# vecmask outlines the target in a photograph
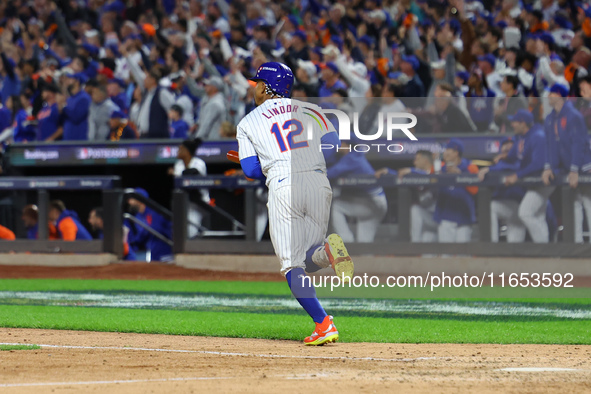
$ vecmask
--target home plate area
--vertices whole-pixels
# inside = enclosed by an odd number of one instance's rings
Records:
[[[409,391],[418,392],[526,392],[539,391],[582,392],[591,390],[591,346],[568,345],[503,345],[339,343],[317,348],[302,347],[299,342],[248,339],[46,330],[1,328],[0,344],[37,344],[41,349],[4,351],[1,355],[0,393],[86,392],[95,393],[196,392],[313,392],[321,379],[324,393]]]

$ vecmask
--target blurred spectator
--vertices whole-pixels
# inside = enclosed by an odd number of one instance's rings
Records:
[[[43,106],[37,114],[38,123],[37,140],[40,141],[54,141],[63,135],[63,129],[61,125],[59,109],[56,100],[56,95],[60,92],[58,87],[52,83],[50,84],[45,84],[42,91]]]
[[[183,118],[183,108],[177,104],[173,104],[169,112],[169,118],[170,124],[169,128],[170,132],[170,137],[176,139],[184,139],[188,137],[189,126]]]
[[[122,110],[108,97],[106,86],[100,85],[92,88],[92,94],[91,92],[92,102],[89,111],[89,116],[88,139],[102,141],[109,139],[111,130],[110,123],[111,116],[114,112]]]
[[[137,126],[141,138],[169,138],[168,127],[168,112],[174,103],[174,95],[168,90],[159,86],[159,80],[163,77],[158,68],[153,67],[149,72],[145,73],[140,67],[138,63],[127,50],[128,44],[121,46],[120,50],[126,57],[131,73],[142,92],[142,99],[140,103],[137,118]]]
[[[108,80],[107,87],[107,91],[108,95],[112,102],[116,104],[119,108],[119,109],[125,113],[128,111],[127,98],[124,89],[127,87],[124,81],[118,78],[113,78]]]
[[[83,240],[91,240],[92,238],[87,229],[82,225],[76,212],[69,210],[67,210],[63,202],[59,200],[54,200],[49,203],[48,220],[54,225],[57,231],[58,238],[66,241]]]
[[[465,96],[468,111],[471,118],[475,125],[477,131],[488,131],[494,116],[494,101],[495,93],[491,90],[487,88],[486,81],[482,76],[479,70],[475,70],[468,78],[468,91]]]
[[[122,139],[137,139],[138,137],[135,131],[130,127],[125,114],[121,111],[114,111],[110,116],[109,122],[109,126],[110,130],[107,140],[114,141],[118,141]]]
[[[500,86],[503,93],[504,97],[500,99],[498,104],[495,109],[495,123],[499,128],[499,133],[512,132],[508,118],[518,112],[519,110],[528,108],[528,103],[524,96],[518,91],[519,84],[519,80],[517,76],[511,75],[507,75],[502,79]]]
[[[452,86],[446,83],[441,83],[436,87],[435,94],[435,109],[437,116],[437,123],[439,127],[439,131],[443,133],[464,133],[474,131],[474,127],[465,114],[456,104],[453,99],[453,94],[454,90]]]
[[[400,70],[410,79],[405,87],[404,96],[412,99],[407,104],[411,107],[416,107],[422,105],[423,101],[417,99],[425,96],[425,88],[423,83],[416,72],[419,68],[420,64],[416,56],[412,55],[407,56],[403,55],[401,58]]]
[[[439,242],[463,243],[471,241],[472,229],[472,224],[476,222],[476,217],[474,195],[478,192],[478,187],[441,187],[439,190],[434,216],[434,220],[438,223],[438,238]],[[446,146],[443,154],[443,158],[445,163],[440,171],[444,174],[477,173],[478,169],[466,159],[462,158],[464,146],[462,142],[457,139],[451,139]]]
[[[88,122],[89,108],[91,103],[91,99],[89,95],[83,88],[83,84],[87,81],[87,77],[81,73],[66,75],[65,82],[65,93],[56,96],[59,111],[64,120],[63,127],[63,140],[67,141],[76,140],[84,140],[88,139]]]
[[[19,96],[10,97],[6,105],[13,110],[15,126],[14,128],[13,137],[14,142],[30,142],[36,140],[36,121],[32,114],[32,107],[29,99],[24,93]]]
[[[328,62],[320,65],[321,71],[321,82],[318,93],[318,97],[327,97],[331,96],[333,92],[339,89],[348,89],[344,82],[340,79],[340,75],[338,67],[334,62]]]
[[[223,94],[224,82],[220,77],[215,76],[204,81],[206,97],[202,98],[201,109],[199,115],[197,132],[196,137],[205,140],[214,140],[219,139],[219,131],[221,123],[225,120],[226,114],[226,108]]]
[[[223,121],[220,127],[220,136],[224,139],[236,139],[236,132],[237,132],[236,128],[232,123],[228,121]]]

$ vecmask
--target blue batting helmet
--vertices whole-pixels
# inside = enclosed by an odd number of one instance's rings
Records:
[[[294,76],[292,70],[287,66],[278,62],[268,62],[261,65],[258,69],[255,77],[251,78],[252,81],[262,81],[275,93],[284,97],[290,97],[294,82]]]

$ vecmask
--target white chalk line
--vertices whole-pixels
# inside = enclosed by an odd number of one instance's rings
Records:
[[[121,347],[84,346],[63,345],[35,344],[43,348],[85,349],[106,350],[120,350],[143,351],[161,352],[182,353],[192,353],[213,355],[226,356],[238,356],[247,357],[270,358],[301,359],[336,360],[361,361],[405,362],[410,362],[439,359],[445,357],[428,357],[406,358],[398,358],[394,359],[386,358],[364,357],[322,356],[304,356],[290,355],[245,353],[196,350],[169,349],[151,348]],[[18,346],[21,345],[33,345],[24,343],[0,343],[0,345]]]

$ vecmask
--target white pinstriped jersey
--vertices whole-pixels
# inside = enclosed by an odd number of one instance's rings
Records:
[[[319,170],[326,173],[326,166],[323,154],[320,149],[321,139],[324,134],[335,130],[333,125],[322,112],[321,108],[313,104],[287,98],[268,99],[242,119],[237,127],[237,138],[239,145],[239,156],[241,160],[255,155],[259,157],[263,174],[267,177],[267,185],[274,178],[279,176],[283,177],[295,173]]]

